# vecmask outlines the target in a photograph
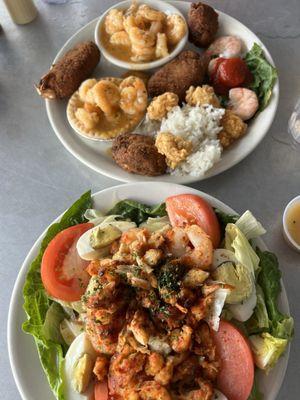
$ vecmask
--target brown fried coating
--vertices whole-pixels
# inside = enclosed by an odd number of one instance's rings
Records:
[[[112,154],[115,161],[120,167],[129,172],[141,175],[156,176],[164,174],[167,167],[164,155],[159,154],[153,138],[149,136],[140,135],[138,134],[125,133],[118,136],[114,141],[112,149]]]
[[[151,97],[155,97],[167,92],[171,92],[177,94],[180,101],[184,101],[186,92],[190,86],[198,86],[202,84],[205,76],[206,67],[200,54],[194,51],[183,51],[173,60],[165,65],[151,76],[148,83],[148,92]]]
[[[247,129],[247,124],[242,121],[241,118],[236,115],[230,110],[226,110],[221,122],[223,129],[218,135],[218,137],[223,148],[227,148],[245,134]]]
[[[213,8],[206,4],[200,2],[196,3],[192,3],[188,14],[189,40],[195,45],[199,47],[206,47],[210,45],[214,39],[219,27],[218,20],[218,15]]]
[[[42,97],[50,99],[61,99],[69,97],[77,90],[81,83],[91,75],[100,60],[100,52],[96,44],[90,41],[88,42],[83,42],[78,44],[64,55],[57,63],[53,65],[47,74],[42,77],[36,88],[38,92]]]

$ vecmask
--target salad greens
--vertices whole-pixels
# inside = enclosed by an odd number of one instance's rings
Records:
[[[221,229],[221,237],[223,238],[225,233],[225,229],[227,224],[232,223],[234,224],[238,219],[240,217],[237,215],[233,215],[225,213],[218,209],[214,209],[215,212],[217,216]]]
[[[108,211],[107,215],[120,215],[125,219],[129,218],[132,221],[139,225],[150,217],[162,217],[167,215],[165,203],[160,204],[152,207],[132,200],[126,199],[119,202],[109,211]]]
[[[283,314],[278,309],[277,303],[278,301],[278,297],[281,291],[281,283],[280,285],[281,273],[277,258],[274,254],[267,251],[263,252],[258,249],[255,249],[260,259],[261,270],[258,278],[258,282],[263,290],[265,297],[266,307],[268,311],[270,326],[271,327],[270,332],[273,336],[290,340],[293,335],[293,318]]]
[[[257,284],[256,287],[256,291],[257,301],[255,309],[253,314],[251,318],[246,322],[246,326],[248,334],[255,334],[267,331],[269,331],[269,326],[270,326],[268,314],[265,302],[264,293],[261,287]]]
[[[248,400],[263,400],[263,396],[259,389],[257,382],[256,376],[255,375],[254,383],[252,389],[252,390],[249,397],[248,396]]]
[[[255,42],[252,48],[245,56],[245,61],[247,65],[253,76],[253,82],[250,84],[249,88],[255,91],[258,97],[260,106],[259,109],[261,111],[267,106],[270,101],[272,93],[272,90],[277,78],[277,74],[276,70],[266,59],[263,53],[263,49]]]
[[[71,226],[85,222],[84,214],[87,208],[91,208],[92,200],[90,191],[88,191],[65,212],[60,221],[51,225],[42,241],[39,253],[31,265],[28,272],[23,290],[24,302],[24,309],[27,315],[27,321],[24,322],[23,327],[24,332],[28,333],[34,336],[41,363],[53,392],[58,400],[64,400],[62,376],[62,371],[64,352],[64,345],[53,336],[54,330],[50,331],[49,328],[50,318],[52,324],[60,313],[56,306],[51,307],[53,302],[46,293],[41,279],[40,270],[42,258],[45,250],[51,240],[61,231]],[[53,317],[56,313],[56,318]]]

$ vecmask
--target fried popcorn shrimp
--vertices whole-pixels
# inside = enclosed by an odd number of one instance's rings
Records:
[[[146,362],[145,370],[146,374],[150,376],[154,376],[158,374],[163,367],[165,362],[164,359],[164,357],[160,354],[156,352],[152,352],[148,357],[148,358]]]
[[[171,332],[171,346],[174,351],[178,353],[181,353],[187,351],[191,347],[192,341],[192,335],[193,331],[192,328],[187,325],[182,325],[184,326],[180,329],[176,329]]]
[[[247,124],[243,122],[241,118],[236,115],[230,110],[226,110],[221,122],[223,129],[219,134],[219,138],[221,145],[225,148],[229,147],[233,143],[245,134],[247,129]]]
[[[147,109],[148,117],[152,120],[156,120],[161,121],[167,114],[171,109],[178,105],[179,99],[177,95],[171,92],[167,92],[155,98],[154,98],[150,104]]]
[[[198,87],[191,86],[186,93],[186,102],[191,106],[204,105],[209,104],[217,108],[220,107],[220,103],[214,91],[213,87],[212,87],[208,85],[203,85],[202,87],[198,86]]]
[[[192,143],[178,136],[173,135],[167,132],[161,132],[157,135],[155,144],[157,148],[159,153],[165,155],[167,164],[170,168],[175,169],[181,162],[185,160],[192,150]]]

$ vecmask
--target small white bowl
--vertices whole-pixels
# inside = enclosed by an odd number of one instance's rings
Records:
[[[127,0],[114,5],[110,8],[103,14],[102,14],[97,23],[95,30],[95,41],[101,52],[107,60],[121,68],[129,70],[145,70],[152,69],[160,67],[175,58],[184,48],[187,42],[188,38],[188,26],[185,36],[181,39],[173,50],[168,56],[154,61],[143,63],[126,62],[119,59],[110,54],[108,50],[104,47],[101,41],[101,26],[104,22],[105,18],[111,9],[117,8],[123,10],[128,9],[132,4],[132,0]],[[158,10],[163,12],[168,15],[175,14],[180,15],[186,23],[185,17],[177,8],[170,4],[166,2],[157,0],[140,0],[139,3],[142,4],[146,4]]]
[[[300,252],[300,246],[292,237],[288,229],[287,224],[287,214],[290,208],[296,203],[300,203],[300,195],[298,195],[289,202],[286,207],[283,214],[283,234],[286,241],[290,247]]]

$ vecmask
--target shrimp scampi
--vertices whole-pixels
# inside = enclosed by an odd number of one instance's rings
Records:
[[[168,15],[166,22],[166,33],[168,41],[171,45],[176,45],[185,35],[187,31],[187,27],[185,22],[181,16],[179,15],[174,14],[169,16]]]
[[[115,113],[119,109],[120,95],[119,88],[112,82],[101,80],[92,88],[93,97],[96,104],[104,113],[110,115]]]
[[[105,28],[107,33],[111,35],[124,29],[123,20],[123,10],[113,9],[109,11],[109,12],[105,19]]]

